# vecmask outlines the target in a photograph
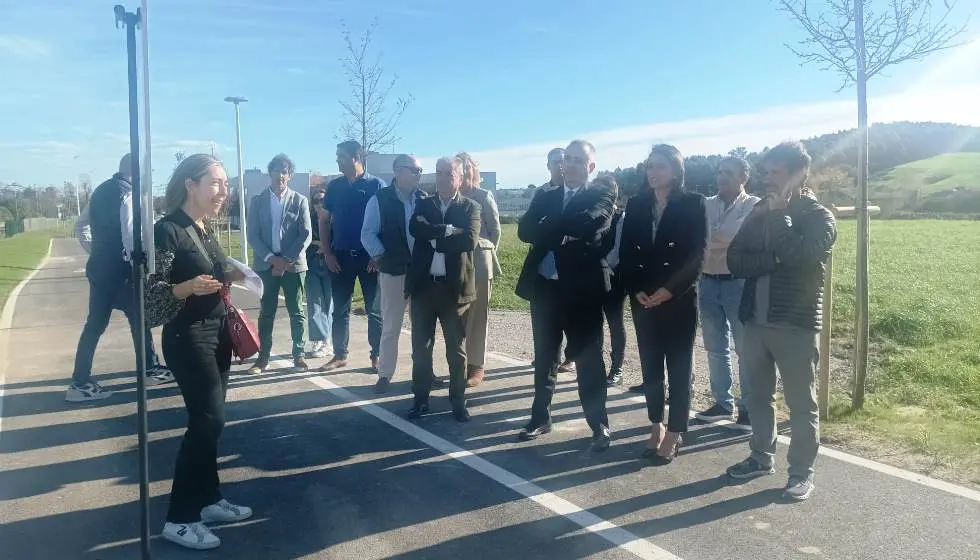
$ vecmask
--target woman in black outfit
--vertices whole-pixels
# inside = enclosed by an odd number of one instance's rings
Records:
[[[697,319],[696,285],[706,248],[708,234],[704,196],[684,190],[684,161],[680,152],[671,145],[656,145],[645,162],[645,182],[639,193],[627,203],[621,242],[619,271],[629,294],[639,350],[644,389],[652,432],[642,455],[662,465],[673,461],[681,444],[681,435],[687,431],[690,410],[693,369],[693,351]],[[669,388],[669,416],[664,427],[665,392],[664,373],[665,363]]]
[[[178,453],[168,513],[162,535],[166,539],[191,549],[211,549],[220,545],[220,541],[204,523],[240,521],[251,516],[251,509],[229,503],[220,495],[217,462],[217,442],[224,423],[224,408],[232,350],[227,321],[227,311],[221,292],[229,283],[243,278],[241,273],[226,267],[226,259],[205,220],[218,212],[228,195],[228,180],[222,164],[210,155],[196,154],[182,160],[171,177],[166,193],[167,215],[155,225],[157,272],[149,279],[146,296],[148,308],[169,310],[172,317],[163,327],[162,340],[163,352],[180,388],[188,415],[188,426]]]

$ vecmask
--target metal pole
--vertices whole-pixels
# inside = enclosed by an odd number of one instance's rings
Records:
[[[145,376],[146,372],[144,297],[143,287],[145,254],[142,245],[142,228],[139,221],[141,214],[141,185],[139,155],[139,119],[137,95],[137,64],[136,27],[140,20],[139,10],[136,14],[125,12],[124,6],[116,5],[115,9],[117,25],[121,21],[126,25],[127,33],[130,140],[130,149],[132,165],[132,198],[134,222],[133,234],[132,277],[134,296],[134,307],[137,317],[136,324],[137,392],[138,449],[139,483],[141,532],[140,537],[141,558],[146,560],[150,558],[148,459],[148,436]]]
[[[832,332],[833,282],[833,251],[831,250],[826,263],[824,282],[823,326],[820,336],[820,351],[818,395],[819,420],[827,420],[829,416],[829,391],[831,342]]]
[[[247,267],[248,263],[248,249],[246,225],[246,213],[245,202],[246,198],[244,177],[243,160],[241,144],[240,116],[239,107],[239,102],[235,100],[236,134],[237,153],[238,161],[239,183],[238,196],[241,250],[242,252],[242,261]]]
[[[858,177],[857,186],[858,194],[855,208],[857,224],[855,338],[853,408],[858,409],[863,407],[868,361],[869,331],[869,244],[870,222],[868,210],[869,138],[866,90],[867,82],[863,8],[864,0],[854,0],[855,33],[858,109]]]
[[[149,92],[148,53],[147,0],[141,0],[140,14],[142,69],[143,109],[144,145],[144,177],[142,183],[145,187],[142,223],[144,227],[143,234],[145,238],[143,247],[146,253],[146,270],[148,274],[155,274],[155,237],[153,217],[155,213],[152,176],[150,115]]]

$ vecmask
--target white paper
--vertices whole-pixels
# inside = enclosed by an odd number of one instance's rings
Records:
[[[250,267],[231,257],[226,257],[228,263],[232,265],[236,269],[244,274],[245,276],[244,284],[247,289],[260,297],[262,296],[264,287],[261,278]]]

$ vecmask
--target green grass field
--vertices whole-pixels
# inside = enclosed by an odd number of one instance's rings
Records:
[[[866,408],[860,412],[850,412],[842,394],[837,396],[832,416],[843,425],[898,439],[915,450],[942,460],[962,461],[973,467],[972,480],[980,482],[980,300],[980,277],[977,273],[977,244],[980,240],[980,221],[878,221],[872,223],[870,306],[873,361],[869,374]],[[833,333],[838,348],[850,348],[854,316],[855,222],[840,222],[840,235],[835,249]]]
[[[980,153],[950,153],[908,163],[894,168],[883,175],[874,179],[870,185],[873,192],[921,191],[922,195],[951,190],[959,187],[975,189],[980,189]]]
[[[28,274],[38,266],[48,250],[50,239],[57,233],[50,231],[36,231],[16,235],[12,237],[0,239],[0,307],[5,304],[10,293]]]

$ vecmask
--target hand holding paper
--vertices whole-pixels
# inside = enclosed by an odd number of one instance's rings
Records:
[[[264,287],[261,279],[251,268],[231,257],[227,257],[227,262],[237,271],[244,275],[243,283],[247,289],[260,297],[262,296]]]

